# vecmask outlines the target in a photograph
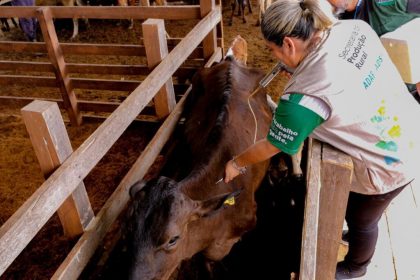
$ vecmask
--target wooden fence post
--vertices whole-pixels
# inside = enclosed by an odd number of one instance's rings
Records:
[[[143,41],[145,48],[148,65],[148,67],[152,69],[162,61],[162,59],[168,55],[168,49],[164,24],[164,20],[158,19],[148,19],[142,24],[143,36]],[[154,98],[156,113],[159,118],[164,118],[172,111],[176,104],[174,89],[172,79],[169,79],[165,84],[158,92]]]
[[[344,220],[350,188],[353,169],[353,164],[351,158],[347,155],[339,151],[327,144],[323,142],[322,149],[321,184],[322,185],[320,197],[318,233],[317,250],[317,266],[316,279],[335,279],[335,273],[339,244],[341,238]]]
[[[79,111],[76,96],[73,90],[73,88],[66,66],[62,50],[59,44],[58,38],[56,33],[50,8],[44,7],[37,10],[38,19],[50,60],[54,68],[56,79],[60,89],[65,107],[69,116],[69,118],[72,124],[77,126],[82,123],[82,117]]]
[[[217,47],[217,28],[213,28],[211,32],[207,35],[203,41],[203,55],[205,60],[209,59],[211,56],[215,51]],[[200,7],[201,17],[204,17],[210,12],[216,8],[215,1],[216,0],[200,0]]]
[[[335,272],[337,261],[339,243],[341,239],[342,230],[350,187],[353,170],[353,164],[350,157],[327,144],[313,140],[308,162],[308,187],[305,206],[305,213],[302,243],[301,265],[299,278],[302,280],[331,280],[335,279]]]
[[[72,148],[58,106],[55,102],[39,101],[33,101],[21,110],[24,121],[43,173],[46,178],[63,162],[67,159],[72,152]],[[94,216],[83,181],[67,199],[57,211],[63,227],[65,236],[72,238],[77,236],[84,232],[85,229]]]

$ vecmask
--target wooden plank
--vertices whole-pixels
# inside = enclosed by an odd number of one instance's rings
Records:
[[[321,174],[322,186],[320,196],[318,231],[317,258],[316,279],[334,279],[338,252],[347,203],[350,186],[353,166],[350,157],[324,143],[323,144]]]
[[[43,53],[47,53],[46,49],[45,44],[44,42],[27,42],[7,41],[1,41],[0,44],[0,51],[3,52],[12,52],[16,53],[31,52]],[[1,13],[1,8],[0,11]]]
[[[132,56],[145,56],[145,51],[144,46],[134,45],[109,44],[95,44],[89,43],[85,44],[77,43],[61,43],[60,45],[65,56],[66,55],[109,55]]]
[[[214,10],[198,23],[175,48],[127,98],[86,140],[35,192],[0,228],[0,273],[1,275],[64,201],[102,158],[128,126],[152,99],[157,91],[173,74],[177,69],[210,31],[221,19],[221,10]]]
[[[81,115],[77,106],[77,99],[72,86],[70,78],[67,71],[62,51],[60,47],[55,29],[51,12],[50,7],[43,7],[37,10],[37,16],[48,52],[49,58],[55,70],[56,79],[59,86],[66,109],[70,120],[73,125],[79,126],[82,121]]]
[[[116,80],[94,79],[75,78],[71,78],[72,86],[73,88],[84,89],[106,90],[117,91],[132,91],[142,82],[137,80]],[[15,75],[0,75],[0,85],[23,85],[45,87],[59,87],[57,81],[55,77],[37,76]]]
[[[166,32],[163,20],[155,19],[149,19],[142,23],[143,40],[145,47],[148,66],[151,70],[162,61],[162,59],[168,55],[168,49],[166,39]],[[166,81],[166,82],[162,88],[160,88],[154,99],[156,113],[159,118],[164,118],[172,111],[176,103],[173,83],[171,78]]]
[[[116,91],[128,91],[130,92],[136,89],[142,81],[136,80],[120,80],[98,79],[75,78],[74,78],[71,79],[74,88],[83,89],[107,90]]]
[[[54,102],[60,107],[58,108],[64,109],[64,106],[62,100],[54,99],[39,98],[23,97],[16,97],[0,96],[0,106],[6,106],[13,109],[19,109],[27,105],[35,100]],[[106,112],[111,113],[122,103],[110,102],[97,102],[91,101],[79,100],[78,104],[79,104],[81,111],[98,112]],[[135,121],[154,122],[160,122],[155,115],[154,107],[149,105],[144,108],[141,114],[136,117]],[[93,120],[103,122],[108,116],[103,114],[99,116],[100,115],[84,114],[82,113],[83,120]],[[16,116],[20,117],[20,114],[16,114]]]
[[[100,64],[81,64],[67,63],[67,68],[69,73],[86,74],[97,74],[120,75],[147,75],[152,71],[145,65],[122,65]],[[186,77],[191,78],[198,68],[193,67],[182,67],[175,72],[174,76]]]
[[[134,90],[143,81],[135,80],[119,80],[93,79],[75,78],[71,78],[72,84],[74,88],[83,89],[103,90],[118,91],[126,91],[130,92]],[[58,88],[57,82],[54,77],[36,76],[14,75],[0,75],[0,85],[5,85],[9,86],[14,85],[22,85],[33,86]],[[182,84],[175,84],[174,86],[175,92],[185,91],[188,85]]]
[[[139,7],[105,6],[61,7],[50,7],[52,14],[54,18],[75,18],[108,19],[143,19],[154,18],[159,19],[178,20],[201,19],[199,6],[191,6],[185,5],[183,6],[161,6]],[[8,18],[13,17],[36,17],[36,11],[40,7],[32,6],[27,6],[23,7],[2,7],[0,10],[0,17]]]
[[[319,204],[318,239],[317,240],[317,257],[316,279],[335,279],[335,274],[339,244],[341,240],[342,230],[349,193],[350,189],[353,166],[351,158],[327,144],[323,143],[322,152],[321,179],[321,188]]]
[[[206,61],[214,52],[217,47],[217,29],[213,28],[211,32],[207,35],[203,41],[203,56]],[[202,17],[206,16],[209,12],[215,9],[221,9],[219,5],[216,8],[215,1],[216,0],[201,0],[200,3],[200,9],[201,15]]]
[[[106,102],[90,101],[80,100],[79,102],[80,110],[84,111],[99,112],[111,112],[115,111],[118,106],[122,104],[121,103],[113,102]],[[148,105],[142,110],[141,114],[151,115],[155,115],[154,107],[150,105]]]
[[[58,87],[58,85],[55,77],[37,76],[15,75],[0,75],[0,84],[9,86],[12,85],[24,85],[32,87],[36,86],[41,87]]]
[[[1,62],[0,60],[0,70],[22,71],[31,72],[53,72],[54,68],[51,63],[47,62],[43,62],[21,61],[6,61],[2,60]]]
[[[77,43],[59,43],[65,56],[70,55],[108,55],[131,56],[145,56],[145,50],[144,46],[134,45],[108,44],[99,44]],[[45,43],[41,42],[28,42],[6,41],[0,41],[0,52],[8,52],[17,53],[28,52],[47,53]],[[203,52],[202,47],[198,46],[189,56],[188,59],[203,58]],[[175,39],[168,39],[168,47],[170,51],[182,40],[176,37]]]
[[[76,279],[84,268],[108,230],[119,214],[128,202],[128,191],[130,186],[135,182],[143,178],[146,172],[157,156],[165,143],[171,134],[175,126],[178,121],[183,109],[184,103],[191,89],[190,87],[186,93],[176,106],[172,112],[166,119],[164,123],[153,138],[111,196],[107,201],[92,223],[88,231],[83,235],[53,276],[52,279]],[[213,62],[222,60],[222,53],[219,47],[209,60],[205,67],[210,67]]]
[[[407,186],[391,203],[386,211],[386,217],[387,217],[395,266],[395,270],[397,275],[397,279],[412,280],[420,278],[420,268],[418,259],[416,255],[420,250],[420,219],[418,206],[416,204],[410,186]]]
[[[36,100],[51,102],[56,102],[60,109],[65,109],[62,99],[43,98],[25,97],[0,96],[0,105],[2,105],[14,108],[21,108]],[[122,103],[116,102],[94,101],[80,100],[78,102],[79,108],[81,111],[102,112],[112,112]],[[150,115],[155,114],[154,107],[150,105],[148,105],[143,109],[142,114]]]
[[[56,103],[43,101],[34,101],[21,110],[22,116],[24,121],[43,173],[46,178],[73,152],[60,111]],[[65,201],[57,211],[64,231],[64,235],[70,238],[73,238],[83,233],[89,223],[90,223],[94,216],[84,184],[82,181],[75,190]]]
[[[151,71],[146,65],[123,65],[101,64],[92,64],[70,63],[66,63],[68,73],[87,74],[122,75],[148,75]],[[31,72],[53,72],[54,69],[51,63],[47,62],[12,61],[0,61],[0,70],[20,71]],[[173,74],[177,77],[182,77],[191,78],[198,68],[194,67],[182,67]],[[18,75],[20,76],[4,75],[0,75],[0,77],[10,77],[10,81],[8,80],[3,83],[8,84],[10,83],[15,84],[20,84],[20,81],[12,81],[18,79],[28,77],[40,78],[40,76]]]
[[[321,184],[321,143],[315,140],[309,139],[308,144],[308,155],[306,176],[307,188],[305,200],[304,216],[304,220],[302,234],[302,243],[299,279],[304,280],[315,280],[316,272],[316,257],[318,228],[319,203]]]
[[[127,91],[131,92],[131,91],[135,90],[138,85],[144,81],[128,80],[113,80],[97,79],[93,79],[71,78],[74,88],[83,89],[107,90],[118,91]],[[182,84],[174,84],[175,92],[184,91],[189,86]]]

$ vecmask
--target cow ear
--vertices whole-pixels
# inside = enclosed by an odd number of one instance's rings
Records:
[[[139,180],[141,181],[138,181],[131,186],[129,190],[130,197],[133,199],[140,190],[145,186],[147,182],[143,180]]]
[[[219,211],[231,206],[233,206],[236,202],[237,198],[243,189],[240,189],[233,192],[215,196],[206,200],[200,201],[195,201],[195,214],[201,217],[206,217],[211,216],[215,214]]]

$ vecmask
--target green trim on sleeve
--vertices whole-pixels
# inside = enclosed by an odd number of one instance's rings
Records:
[[[281,99],[274,116],[267,136],[267,140],[282,151],[288,154],[292,155],[297,153],[301,145],[317,126],[324,122],[324,119],[311,110],[299,104],[300,98],[293,98],[289,100],[285,100]]]

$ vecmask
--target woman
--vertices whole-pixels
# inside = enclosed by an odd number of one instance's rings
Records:
[[[374,252],[378,234],[378,222],[384,210],[395,196],[414,179],[415,161],[419,156],[420,133],[412,128],[411,121],[420,119],[420,112],[395,67],[392,63],[375,32],[364,21],[356,20],[336,21],[332,14],[331,7],[321,0],[279,0],[270,6],[264,15],[261,27],[266,44],[276,58],[295,71],[285,88],[274,116],[270,130],[266,138],[256,143],[227,163],[225,170],[225,183],[229,182],[240,174],[246,172],[246,166],[265,160],[282,151],[292,155],[296,153],[306,137],[310,136],[332,145],[351,156],[354,164],[354,172],[346,215],[348,227],[349,251],[344,261],[337,264],[336,279],[349,279],[364,275]]]

